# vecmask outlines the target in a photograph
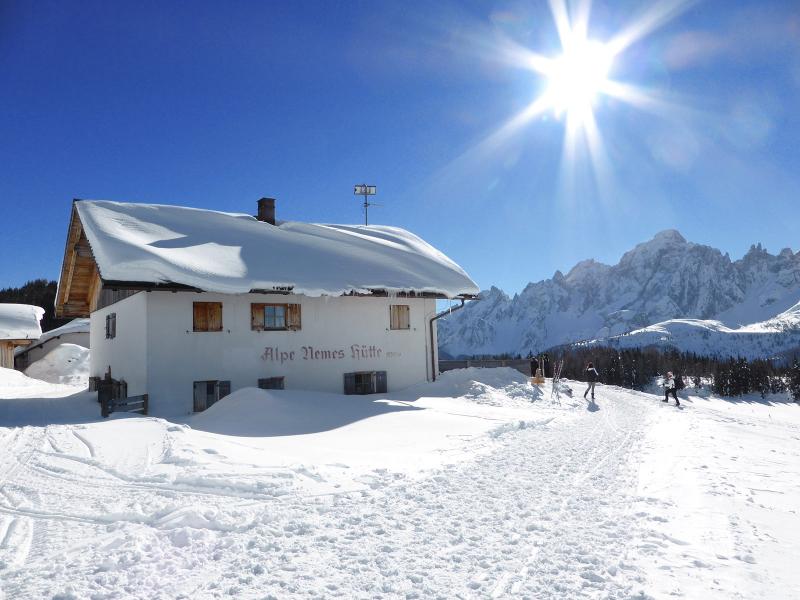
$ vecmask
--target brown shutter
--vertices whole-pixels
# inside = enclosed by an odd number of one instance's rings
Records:
[[[290,330],[301,330],[301,304],[288,304],[286,312],[286,327]]]
[[[390,329],[394,330],[405,329],[410,329],[409,305],[390,305]]]
[[[222,303],[216,302],[207,303],[208,309],[208,331],[222,331],[223,326],[222,323]]]
[[[264,304],[253,303],[251,306],[251,330],[260,331],[264,329]]]
[[[193,305],[193,331],[208,331],[209,329],[208,316],[206,303],[196,302]]]

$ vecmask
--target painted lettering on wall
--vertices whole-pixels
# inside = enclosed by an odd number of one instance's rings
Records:
[[[265,361],[283,364],[297,360],[311,361],[326,360],[343,360],[348,356],[354,360],[367,360],[400,355],[400,353],[392,352],[386,352],[381,348],[375,345],[361,344],[353,344],[347,350],[343,348],[321,348],[314,346],[302,346],[299,351],[283,349],[279,347],[266,347],[260,357]]]
[[[261,357],[264,361],[277,362],[283,364],[288,361],[295,361],[295,351],[289,351],[281,350],[277,347],[266,347],[264,352]]]
[[[358,360],[362,359],[381,358],[383,350],[373,345],[363,345],[355,344],[350,346],[351,358]]]
[[[344,350],[340,349],[322,349],[311,346],[304,346],[301,348],[303,360],[329,360],[342,359],[346,356]]]

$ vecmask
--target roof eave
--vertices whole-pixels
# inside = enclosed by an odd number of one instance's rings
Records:
[[[207,290],[183,284],[172,282],[154,282],[111,280],[102,280],[103,289],[122,291],[160,291],[181,292],[212,293]],[[367,292],[350,292],[340,295],[349,296],[372,297],[390,297],[445,299],[456,299],[473,300],[477,298],[477,294],[462,293],[456,296],[449,296],[445,294],[436,292],[389,292],[383,289],[374,289]],[[295,295],[291,288],[277,288],[273,289],[252,289],[247,293],[268,294]]]

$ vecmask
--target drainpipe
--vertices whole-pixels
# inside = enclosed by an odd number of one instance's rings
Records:
[[[462,298],[460,298],[461,304],[453,308],[451,307],[446,310],[439,313],[430,319],[429,325],[431,356],[431,365],[432,369],[431,373],[432,377],[432,381],[436,381],[436,374],[438,370],[437,368],[436,361],[437,350],[435,346],[434,333],[433,329],[434,321],[464,307],[466,301]]]

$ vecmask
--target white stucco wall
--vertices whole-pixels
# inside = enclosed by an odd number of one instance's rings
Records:
[[[128,396],[132,396],[148,392],[147,367],[147,293],[140,292],[105,308],[97,310],[90,315],[90,345],[91,351],[90,366],[90,376],[103,377],[110,365],[113,379],[124,379],[127,383]],[[110,313],[116,313],[116,337],[112,339],[105,339],[105,316]]]
[[[357,371],[386,370],[389,391],[426,381],[431,371],[428,320],[435,314],[436,300],[357,297],[313,298],[298,296],[251,294],[240,295],[153,292],[138,294],[93,315],[92,329],[93,367],[97,355],[97,371],[104,371],[106,361],[99,360],[106,348],[114,348],[113,340],[95,339],[95,331],[104,332],[106,311],[117,310],[118,338],[125,335],[120,328],[135,317],[134,307],[123,312],[119,307],[126,302],[146,303],[146,336],[146,362],[147,387],[152,415],[188,414],[193,408],[193,382],[204,380],[231,380],[231,390],[256,386],[259,378],[284,376],[286,389],[304,389],[343,393],[343,373]],[[301,331],[251,331],[251,303],[301,303],[302,327]],[[194,301],[223,303],[223,332],[192,332],[193,305]],[[389,304],[409,304],[411,330],[389,330]],[[119,360],[129,360],[132,352],[119,356]],[[129,394],[142,393],[133,389],[129,379]],[[111,363],[113,374],[123,372]],[[314,351],[328,351],[328,359]]]

